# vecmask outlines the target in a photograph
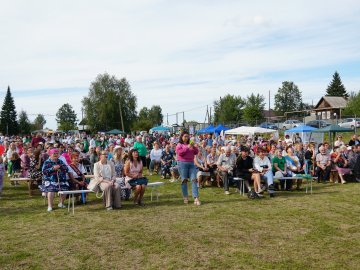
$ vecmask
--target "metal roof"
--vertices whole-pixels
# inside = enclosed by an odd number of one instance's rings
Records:
[[[321,103],[323,100],[330,105],[331,108],[345,108],[347,105],[347,101],[344,97],[332,96],[323,96],[319,101],[315,107],[315,109],[318,109],[318,107]],[[323,109],[330,108],[328,107],[324,108],[321,109]]]

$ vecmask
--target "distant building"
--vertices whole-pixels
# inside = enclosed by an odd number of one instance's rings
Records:
[[[274,110],[272,109],[269,110],[271,111],[267,110],[263,110],[263,117],[266,118],[276,118],[277,115],[276,115]]]
[[[316,118],[317,119],[322,120],[341,119],[342,113],[341,111],[347,106],[347,102],[348,102],[344,97],[332,96],[323,96],[319,101],[313,110],[315,112]]]

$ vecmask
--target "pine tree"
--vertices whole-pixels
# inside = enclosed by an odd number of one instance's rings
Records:
[[[15,104],[11,93],[9,85],[7,91],[4,101],[1,112],[0,118],[1,122],[0,124],[0,128],[3,134],[12,135],[16,135],[18,132],[17,111],[16,113]]]
[[[349,97],[349,96],[342,82],[339,74],[336,70],[333,76],[333,79],[330,84],[327,88],[326,92],[326,96],[338,96],[346,98]]]

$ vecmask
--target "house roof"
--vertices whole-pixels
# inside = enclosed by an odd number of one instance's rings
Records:
[[[322,106],[322,108],[345,108],[347,105],[347,101],[344,97],[332,96],[323,96],[319,101],[315,107],[315,109],[319,109],[319,107],[324,101],[326,104],[326,106]]]

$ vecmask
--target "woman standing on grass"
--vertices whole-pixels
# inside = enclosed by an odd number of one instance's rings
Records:
[[[182,181],[181,185],[182,193],[184,199],[184,203],[188,204],[189,200],[188,199],[188,190],[187,183],[190,179],[192,187],[192,195],[194,199],[194,205],[201,205],[199,198],[197,180],[196,174],[197,170],[194,163],[194,158],[199,152],[198,148],[194,146],[193,142],[190,142],[189,133],[185,131],[180,135],[179,142],[176,147],[177,159],[178,161],[179,171]]]
[[[59,159],[59,149],[51,149],[49,152],[50,156],[44,163],[42,168],[43,178],[43,191],[47,193],[48,201],[48,212],[53,211],[53,202],[56,192],[60,191],[65,191],[69,190],[69,184],[66,178],[66,174],[68,173],[68,169],[66,165]],[[59,208],[67,208],[64,204],[65,196],[61,194],[60,198],[60,202],[58,205]]]

